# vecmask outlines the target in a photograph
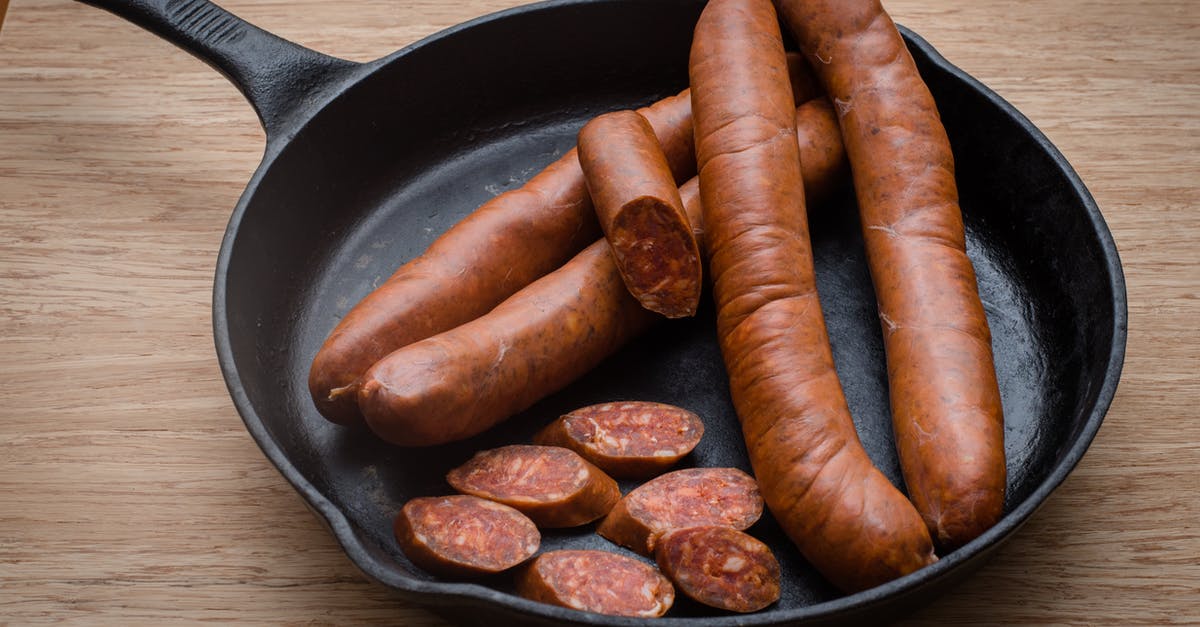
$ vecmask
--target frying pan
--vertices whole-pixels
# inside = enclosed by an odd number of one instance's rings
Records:
[[[495,624],[630,624],[638,622],[542,605],[515,597],[505,577],[463,583],[432,577],[408,563],[392,539],[391,523],[401,504],[415,496],[449,493],[442,474],[481,448],[526,441],[537,428],[571,408],[605,400],[640,399],[679,404],[704,416],[708,433],[687,464],[749,468],[716,343],[711,305],[692,320],[664,323],[582,379],[500,426],[471,440],[429,449],[401,449],[381,443],[367,432],[329,425],[312,408],[305,382],[310,361],[326,335],[347,310],[402,263],[423,251],[435,237],[487,199],[524,181],[572,146],[579,126],[600,112],[646,104],[684,88],[691,29],[704,3],[699,0],[555,0],[512,9],[456,26],[372,63],[358,64],[322,55],[257,29],[205,0],[88,0],[169,40],[220,70],[246,95],[267,130],[265,155],[233,212],[217,260],[212,315],[218,358],[231,396],[253,438],[367,576],[457,621]],[[765,612],[744,616],[721,615],[679,599],[665,624],[754,625],[884,622],[930,600],[976,569],[1037,510],[1079,461],[1096,433],[1117,387],[1126,341],[1126,294],[1116,247],[1095,203],[1066,160],[1026,118],[988,89],[946,61],[911,31],[901,30],[939,105],[956,157],[968,243],[991,328],[1005,415],[1009,481],[1005,518],[985,534],[922,571],[858,594],[842,596],[805,563],[769,515],[750,530],[776,549],[784,574],[783,599]],[[902,480],[891,439],[883,349],[852,193],[810,211],[818,281],[838,368],[863,443],[875,463],[899,486]],[[593,548],[621,551],[587,529],[547,532],[542,549]]]

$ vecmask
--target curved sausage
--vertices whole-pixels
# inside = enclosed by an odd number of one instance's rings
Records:
[[[404,554],[417,566],[431,573],[454,577],[477,577],[501,572],[524,562],[539,549],[540,534],[532,521],[511,507],[473,496],[454,495],[435,497],[420,497],[409,500],[402,508],[394,523],[395,536]]]
[[[695,315],[702,287],[702,273],[699,249],[668,164],[648,122],[634,111],[617,111],[596,117],[585,125],[578,135],[579,158],[600,224],[617,266],[629,291],[646,308],[672,319]]]
[[[672,606],[675,596],[673,586],[656,568],[633,558],[605,551],[591,550],[560,550],[543,553],[521,570],[517,578],[516,588],[519,595],[540,602],[585,611],[609,615],[645,618],[661,617]]]
[[[744,613],[758,611],[779,600],[781,594],[779,565],[769,546],[746,533],[725,526],[702,526],[679,529],[665,533],[658,541],[655,552],[655,559],[661,570],[682,594],[703,604],[720,609]]]
[[[355,404],[356,381],[371,365],[394,350],[452,328],[484,314],[523,287],[559,267],[601,235],[575,150],[571,150],[521,187],[493,198],[439,237],[424,253],[400,267],[385,283],[365,297],[336,326],[315,357],[309,373],[309,390],[319,411],[331,421],[343,424],[361,423],[361,416]],[[639,111],[654,128],[670,166],[681,183],[694,174],[690,106],[686,91]]]
[[[693,450],[703,436],[704,424],[696,414],[680,407],[659,403],[639,401],[619,401],[588,406],[569,412],[545,427],[534,436],[534,443],[569,448],[614,477],[644,479],[663,473]]]
[[[936,561],[929,533],[911,503],[872,463],[859,441],[836,373],[815,282],[791,100],[779,26],[770,0],[711,0],[702,13],[695,30],[690,60],[690,74],[704,222],[717,310],[718,339],[730,381],[731,396],[742,425],[749,456],[768,508],[808,561],[837,586],[849,592],[872,587]]]
[[[577,526],[591,522],[607,514],[622,496],[614,479],[569,449],[551,446],[511,445],[478,453],[464,464],[451,470],[446,477],[447,482],[458,491],[505,504],[525,514],[539,527],[560,528]]]
[[[613,542],[647,556],[653,555],[658,537],[665,532],[679,528],[706,525],[721,525],[740,530],[746,529],[759,519],[763,510],[763,501],[754,478],[735,468],[693,468],[666,473],[634,489],[622,498],[597,528],[597,533]]]
[[[970,541],[996,523],[1003,513],[1006,479],[1003,414],[991,347],[991,336],[972,264],[967,255],[951,148],[934,101],[893,22],[877,0],[780,1],[781,11],[838,107],[844,142],[850,158],[869,266],[876,293],[887,358],[892,415],[898,453],[909,495],[941,548],[949,551]]]
[[[643,308],[628,292],[611,257],[607,243],[601,239],[558,270],[534,282],[485,315],[447,331],[396,350],[367,370],[357,388],[357,401],[369,427],[384,440],[403,446],[429,446],[471,437],[525,409],[583,375],[660,318]],[[796,119],[807,124],[796,129],[802,145],[808,146],[805,182],[818,193],[825,193],[842,175],[845,162],[832,109],[823,98],[808,102],[795,111]],[[694,179],[680,189],[681,197],[703,245],[698,183]]]
[[[571,150],[519,188],[494,197],[439,237],[423,254],[403,265],[385,282],[351,309],[333,330],[313,359],[307,384],[318,411],[333,423],[361,424],[363,419],[355,400],[360,376],[374,363],[399,348],[453,328],[486,313],[526,285],[554,270],[601,235],[576,151]],[[652,126],[677,182],[685,181],[695,173],[690,94],[686,91],[637,110]],[[789,56],[789,73],[796,102],[805,102],[820,92],[801,56]]]

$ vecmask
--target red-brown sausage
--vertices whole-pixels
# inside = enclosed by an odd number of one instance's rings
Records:
[[[364,374],[356,399],[369,427],[384,440],[409,447],[435,445],[470,437],[525,409],[584,374],[658,319],[630,296],[611,257],[607,244],[601,239],[557,271],[539,279],[485,315],[460,326],[402,348],[380,360]],[[807,102],[796,111],[796,119],[808,125],[796,128],[812,168],[806,164],[805,180],[817,192],[827,191],[840,176],[845,163],[832,110],[824,98]],[[697,182],[689,182],[679,190],[694,228],[702,230]]]
[[[697,414],[679,407],[660,403],[638,401],[619,401],[588,406],[569,412],[540,430],[533,438],[535,443],[570,448],[613,477],[644,479],[663,473],[695,448],[704,434],[704,423]]]
[[[671,319],[695,315],[702,287],[701,259],[697,243],[666,159],[648,122],[634,111],[617,111],[596,117],[585,125],[578,135],[579,158],[600,224],[617,266],[630,293],[646,308]]]
[[[398,542],[405,555],[417,566],[431,573],[454,577],[476,577],[500,572],[524,562],[539,549],[540,534],[532,521],[511,507],[473,496],[453,495],[449,496],[414,498],[406,503],[395,520],[394,531]]]
[[[517,591],[519,595],[540,602],[585,611],[609,615],[647,618],[660,617],[671,608],[675,595],[671,584],[655,567],[630,557],[599,550],[559,550],[542,554],[521,570],[517,578]]]
[[[464,323],[485,313],[528,284],[559,267],[600,235],[576,151],[571,150],[521,187],[490,200],[438,238],[423,254],[400,267],[386,282],[363,299],[339,322],[315,357],[309,375],[309,390],[319,411],[329,420],[347,425],[362,422],[355,400],[356,381],[371,365],[394,350]],[[638,111],[651,123],[673,172],[681,183],[694,174],[690,106],[686,91]]]
[[[666,473],[634,489],[622,498],[596,529],[598,534],[614,542],[647,556],[652,556],[659,536],[672,529],[706,525],[721,525],[740,530],[746,529],[760,518],[763,508],[763,500],[754,479],[736,468],[693,468]]]
[[[350,310],[334,329],[312,361],[308,384],[315,406],[327,419],[340,424],[359,424],[363,420],[354,398],[360,376],[375,362],[395,350],[478,317],[536,279],[546,275],[601,235],[576,152],[571,150],[518,189],[496,196],[442,235],[423,254],[402,266],[383,284]],[[690,94],[686,91],[637,111],[652,125],[677,181],[682,182],[695,173]],[[791,84],[797,103],[812,99],[819,91],[803,59],[798,54],[788,57]]]
[[[779,600],[781,594],[779,565],[769,546],[745,533],[725,526],[701,526],[679,529],[665,533],[656,544],[655,557],[660,569],[682,594],[711,607],[743,613],[758,611]]]
[[[622,496],[614,479],[569,449],[553,446],[511,445],[477,453],[464,464],[451,470],[446,477],[447,482],[458,491],[505,504],[523,513],[539,527],[556,528],[573,527],[591,522],[607,514]]]
[[[850,159],[871,276],[874,283],[887,356],[892,415],[898,453],[909,494],[941,548],[949,551],[970,541],[996,523],[1003,513],[1006,478],[1003,413],[993,360],[990,332],[970,259],[966,255],[964,228],[958,199],[951,148],[934,101],[896,27],[877,0],[781,0],[781,12],[838,107],[843,137]]]
[[[695,30],[689,62],[706,239],[717,310],[718,338],[729,377],[732,400],[742,424],[749,455],[765,501],[779,523],[809,562],[842,590],[859,591],[921,568],[935,560],[930,536],[916,510],[872,463],[858,439],[837,375],[816,288],[793,115],[780,31],[771,0],[711,0],[704,9]]]

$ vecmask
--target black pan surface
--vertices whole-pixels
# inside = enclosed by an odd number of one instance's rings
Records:
[[[429,449],[400,449],[380,442],[367,431],[334,426],[317,415],[305,388],[310,361],[327,334],[350,307],[450,226],[492,196],[518,186],[573,145],[576,131],[596,113],[646,104],[684,88],[691,31],[703,3],[693,0],[567,0],[529,5],[455,27],[372,64],[333,69],[342,81],[278,116],[236,71],[214,62],[245,89],[268,127],[267,155],[235,210],[219,257],[214,293],[214,329],[220,361],[231,393],[252,437],[325,523],[364,574],[459,621],[484,623],[621,624],[636,622],[541,605],[515,597],[505,576],[470,583],[438,579],[414,567],[397,548],[390,529],[397,510],[410,497],[451,493],[442,475],[479,449],[527,441],[533,432],[568,409],[605,400],[638,399],[678,404],[703,416],[707,435],[684,465],[749,467],[716,342],[711,303],[694,319],[661,324],[582,379],[497,428],[468,441]],[[1037,509],[1077,463],[1098,429],[1116,388],[1124,352],[1126,315],[1123,278],[1114,243],[1091,196],[1058,151],[1013,107],[939,56],[927,43],[905,29],[911,50],[938,103],[955,152],[968,244],[991,328],[1006,421],[1009,487],[1005,519],[985,535],[918,573],[856,595],[842,596],[809,567],[768,514],[749,531],[774,547],[784,572],[783,599],[758,614],[733,617],[679,599],[666,624],[751,625],[884,621],[931,599],[977,567]],[[899,486],[902,482],[892,442],[882,339],[850,189],[830,203],[809,208],[819,288],[841,380],[864,445],[876,464]],[[587,547],[629,553],[596,536],[590,527],[545,533],[542,550]]]

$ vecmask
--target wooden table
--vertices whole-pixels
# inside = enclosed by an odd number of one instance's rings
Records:
[[[57,621],[120,624],[178,621],[437,625],[442,621],[363,578],[246,434],[222,383],[211,340],[209,307],[215,258],[228,215],[261,153],[263,136],[253,112],[219,75],[184,53],[105,13],[65,0],[12,0],[0,37],[0,430],[0,624]],[[1026,113],[1066,155],[1098,200],[1119,246],[1128,282],[1130,331],[1124,377],[1103,429],[1075,473],[993,562],[939,601],[910,618],[914,624],[1158,623],[1200,621],[1200,400],[1198,336],[1200,269],[1200,10],[1193,1],[1006,0],[984,3],[938,0],[891,0],[891,14]],[[368,61],[455,23],[518,4],[517,0],[412,1],[228,0],[225,7],[284,37],[347,59]]]

